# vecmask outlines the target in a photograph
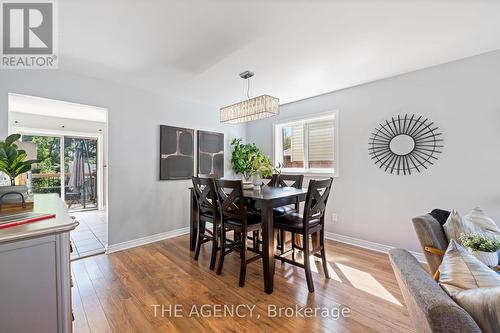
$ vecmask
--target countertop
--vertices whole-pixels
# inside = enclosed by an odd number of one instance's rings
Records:
[[[56,214],[55,218],[20,225],[6,228],[0,230],[0,244],[25,239],[74,230],[80,224],[72,219],[69,214],[65,203],[61,200],[57,194],[38,194],[34,196],[34,212],[39,213]]]

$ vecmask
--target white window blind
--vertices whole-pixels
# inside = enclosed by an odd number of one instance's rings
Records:
[[[303,125],[294,125],[296,126],[292,126],[291,149],[291,161],[303,161],[304,159],[304,129]]]
[[[308,131],[308,141],[309,157],[309,161],[334,161],[334,123],[333,119],[328,121],[324,121],[312,122],[307,125]]]
[[[338,145],[337,126],[337,111],[331,113],[286,123],[275,124],[275,162],[281,164],[283,172],[326,173],[330,173],[337,175],[338,158],[336,149]]]

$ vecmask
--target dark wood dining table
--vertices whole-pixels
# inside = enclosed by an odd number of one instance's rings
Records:
[[[307,193],[307,189],[299,189],[288,187],[270,187],[265,185],[260,188],[252,190],[244,190],[243,196],[247,199],[255,201],[255,206],[261,210],[262,225],[262,251],[263,263],[264,289],[266,293],[271,294],[273,291],[275,263],[274,257],[275,253],[273,208],[275,208],[299,202],[305,201]],[[192,251],[195,249],[197,234],[197,207],[193,191],[191,188],[190,247]]]

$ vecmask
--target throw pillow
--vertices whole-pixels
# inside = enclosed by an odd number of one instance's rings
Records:
[[[451,240],[440,267],[440,274],[439,283],[452,299],[470,314],[484,332],[499,332],[500,324],[500,276],[473,256],[469,251],[453,240]]]
[[[497,225],[480,207],[476,207],[464,217],[466,219],[472,223],[476,228],[477,232],[485,234],[491,236],[496,237],[500,237],[500,229]]]
[[[463,218],[456,210],[452,210],[446,222],[443,226],[444,231],[446,236],[449,241],[454,240],[460,243],[459,238],[462,233],[465,234],[476,232],[476,230],[469,220]]]
[[[480,208],[476,207],[468,214],[463,217],[455,210],[451,212],[446,222],[443,226],[444,231],[449,241],[453,239],[460,243],[459,237],[462,233],[466,234],[471,233],[478,233],[493,237],[500,237],[500,229],[494,221]]]
[[[483,332],[488,333],[496,333],[500,332],[500,287],[495,287],[493,288],[480,288],[465,290],[456,293],[453,298],[457,304],[458,304],[471,315]]]

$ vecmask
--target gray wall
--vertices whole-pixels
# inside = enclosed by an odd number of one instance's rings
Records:
[[[188,181],[158,181],[159,124],[165,124],[226,132],[226,141],[231,137],[246,137],[272,155],[272,122],[289,117],[318,113],[333,109],[340,109],[340,176],[336,181],[328,213],[328,231],[389,245],[418,250],[417,241],[410,223],[410,218],[436,207],[455,208],[465,212],[479,204],[498,221],[500,220],[500,94],[500,51],[336,92],[283,106],[282,115],[277,118],[254,122],[245,127],[219,125],[217,108],[190,103],[170,97],[156,95],[123,86],[59,71],[0,71],[0,137],[7,134],[7,92],[14,92],[109,108],[109,229],[110,245],[188,226]],[[426,172],[408,177],[388,175],[374,166],[368,155],[367,144],[370,132],[379,122],[399,112],[413,112],[427,115],[440,126],[445,135],[445,150],[437,164]],[[339,217],[333,224],[332,212]]]
[[[272,156],[272,123],[283,119],[338,109],[340,113],[340,176],[335,182],[327,219],[327,231],[392,246],[404,247],[413,250],[420,250],[411,223],[411,217],[428,212],[434,208],[456,209],[464,213],[479,205],[498,221],[500,220],[500,52],[495,52],[331,93],[282,106],[280,117],[249,123],[247,127],[247,141],[254,142]],[[386,174],[373,164],[368,155],[368,140],[372,129],[380,122],[391,116],[405,112],[425,115],[438,124],[445,135],[445,150],[436,165],[421,174],[409,176],[397,176]],[[337,216],[337,221],[333,221],[333,211]]]
[[[160,96],[115,84],[75,75],[57,70],[49,71],[0,71],[0,137],[5,137],[8,129],[7,123],[8,113],[7,96],[9,92],[31,95],[109,108],[109,128],[108,132],[109,144],[108,166],[109,178],[109,241],[111,245],[188,226],[189,199],[188,192],[189,181],[159,181],[159,125],[163,124],[216,131],[223,131],[226,135],[226,158],[229,154],[228,140],[233,137],[245,137],[245,126],[220,125],[218,118],[219,114],[216,108],[191,103],[166,96]],[[229,168],[229,158],[225,160]]]

